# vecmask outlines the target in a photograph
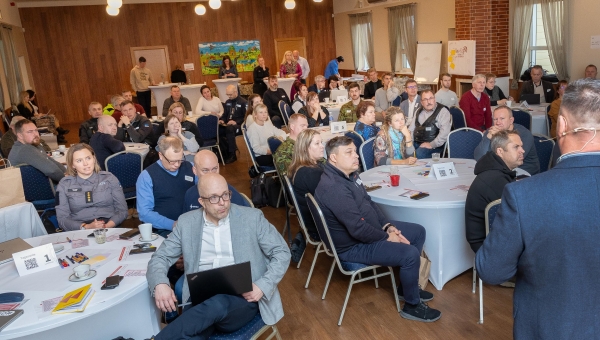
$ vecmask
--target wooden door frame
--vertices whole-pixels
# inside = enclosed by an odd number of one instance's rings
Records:
[[[281,64],[280,63],[280,59],[278,59],[283,57],[278,50],[278,42],[281,42],[289,40],[302,40],[303,48],[304,51],[299,51],[301,56],[306,58],[306,38],[304,37],[295,37],[291,38],[275,38],[274,40],[275,56],[275,60],[277,61],[277,65]]]
[[[144,50],[156,50],[161,49],[165,50],[167,69],[167,70],[171,70],[170,63],[169,53],[167,45],[157,45],[155,46],[148,46],[130,47],[130,53],[132,60],[132,64],[133,66],[138,65],[138,61],[135,56],[135,51]]]

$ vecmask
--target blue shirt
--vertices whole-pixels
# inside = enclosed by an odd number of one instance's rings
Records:
[[[325,70],[324,76],[327,80],[331,75],[335,75],[339,74],[339,63],[338,63],[337,59],[332,59],[328,64]]]
[[[354,131],[361,135],[365,141],[371,138],[372,137],[376,136],[380,129],[379,127],[372,125],[367,125],[361,122],[362,121],[357,121],[354,128]]]

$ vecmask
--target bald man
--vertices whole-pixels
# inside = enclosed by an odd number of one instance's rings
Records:
[[[98,163],[103,171],[105,168],[105,159],[114,154],[126,150],[123,142],[115,138],[117,131],[117,122],[112,116],[102,115],[97,118],[98,131],[94,133],[90,139],[89,144],[94,150]]]
[[[204,208],[188,212],[179,217],[177,226],[154,254],[148,264],[147,276],[148,286],[157,307],[164,312],[176,311],[177,299],[169,284],[167,273],[170,266],[183,256],[186,275],[235,264],[250,262],[251,270],[252,290],[241,295],[218,294],[195,306],[186,306],[183,314],[169,324],[158,334],[151,338],[156,340],[193,338],[198,339],[208,339],[215,329],[228,333],[236,331],[245,325],[260,312],[261,317],[266,325],[275,325],[283,316],[283,308],[277,285],[282,279],[289,265],[290,253],[286,242],[273,225],[268,222],[260,210],[231,204],[231,194],[225,178],[215,173],[207,173],[201,179],[198,186],[200,201]],[[188,302],[190,296],[187,280],[184,280],[182,302]]]
[[[238,95],[238,88],[234,85],[229,85],[226,89],[226,94],[228,98],[224,105],[224,112],[219,121],[220,126],[219,129],[221,148],[222,153],[228,152],[226,157],[225,155],[225,164],[229,164],[237,160],[236,153],[236,135],[241,135],[241,126],[245,116],[247,105],[247,101]]]
[[[198,183],[203,176],[212,173],[219,174],[220,169],[218,160],[214,152],[204,149],[196,153],[194,160],[194,166],[192,170],[195,175],[195,182]],[[185,194],[183,211],[186,212],[201,208],[202,206],[199,200],[200,196],[196,187],[190,187]],[[249,206],[249,204],[240,194],[235,188],[229,185],[229,189],[232,193],[231,202],[241,206]]]

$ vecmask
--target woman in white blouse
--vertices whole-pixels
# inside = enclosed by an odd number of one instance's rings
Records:
[[[245,122],[246,128],[247,128],[254,123],[254,119],[253,114],[254,109],[258,104],[262,104],[262,99],[260,95],[256,94],[253,94],[249,96],[248,100],[248,104],[245,118]]]
[[[177,117],[172,114],[168,114],[164,121],[165,132],[158,140],[159,143],[164,137],[169,136],[176,137],[182,140],[184,147],[184,151],[188,151],[192,153],[196,153],[199,149],[199,145],[193,133],[189,131],[183,131],[181,123]],[[160,151],[157,145],[157,151]]]
[[[209,87],[205,85],[200,88],[202,96],[198,102],[195,112],[196,114],[200,114],[202,116],[212,114],[220,118],[224,111],[223,105],[218,97],[213,97]]]
[[[261,166],[274,166],[272,155],[272,152],[269,147],[267,140],[271,137],[277,137],[283,141],[286,137],[286,133],[283,131],[275,127],[269,120],[268,109],[264,104],[258,104],[253,111],[254,120],[254,124],[248,127],[247,133],[251,148],[252,148],[256,156],[256,162]]]
[[[301,84],[299,87],[296,97],[292,105],[292,110],[297,113],[299,112],[301,108],[307,105],[308,88],[307,88],[306,84]]]

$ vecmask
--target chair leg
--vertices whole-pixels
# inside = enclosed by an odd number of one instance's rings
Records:
[[[374,280],[375,282],[375,286],[378,290],[379,286],[378,283],[378,279],[376,276]],[[373,271],[373,275],[375,276],[377,275],[376,270],[374,267]]]
[[[388,267],[388,271],[389,270],[392,283],[392,286],[394,297],[395,302],[397,307],[397,311],[400,312],[400,305],[398,296],[397,291],[397,287],[395,281],[394,273],[392,267]]]
[[[323,247],[323,244],[321,243],[318,244],[312,263],[307,280],[305,285],[305,289],[308,288],[311,277],[317,260],[318,255],[319,255],[321,247]]]
[[[329,273],[325,288],[322,296],[322,300],[325,299],[326,294],[329,286],[333,271],[335,267],[335,262],[336,264],[335,257],[332,262],[332,264]]]
[[[281,336],[276,326],[277,325],[273,325],[272,328],[274,333],[277,340],[282,340]]]
[[[479,279],[479,303],[480,307],[479,320],[478,324],[483,324],[483,294],[482,285],[482,281],[483,280]]]
[[[476,292],[476,284],[477,278],[476,280],[477,274],[477,273],[475,265],[473,267],[473,276],[472,289],[472,293],[475,294]]]
[[[223,166],[225,166],[224,160],[219,146],[218,143],[216,146],[217,148],[222,161]]]
[[[341,326],[342,322],[345,312],[351,291],[354,283],[355,275],[352,275],[351,278],[348,288],[346,296],[343,307],[341,313],[338,323],[338,326]]]
[[[306,252],[306,250],[308,246],[308,243],[305,239],[305,244],[306,244],[305,248],[302,254],[301,258],[298,263],[297,265],[297,269],[299,269],[302,262],[304,256]]]

